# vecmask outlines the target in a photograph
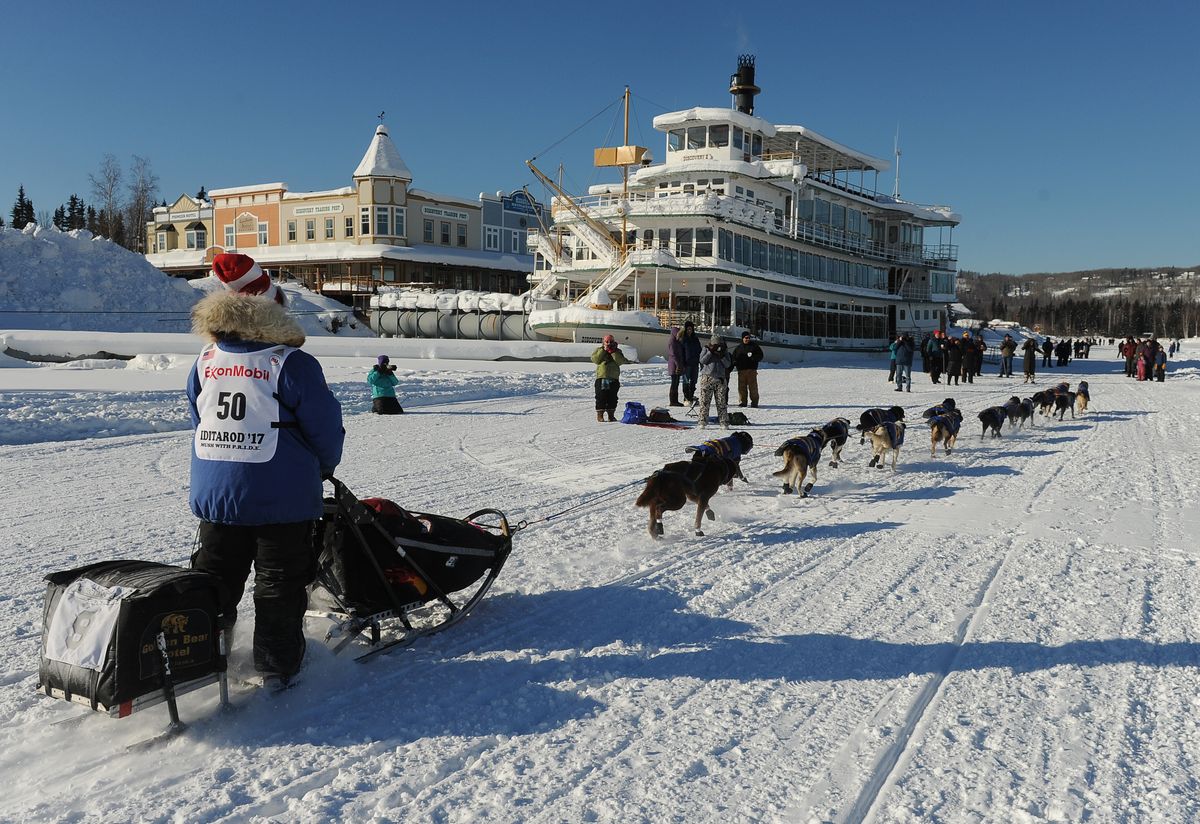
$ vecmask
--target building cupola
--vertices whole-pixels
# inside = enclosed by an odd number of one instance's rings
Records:
[[[367,150],[353,175],[354,178],[380,177],[394,178],[412,182],[412,174],[400,156],[389,136],[386,126],[382,123],[375,129],[375,134]]]

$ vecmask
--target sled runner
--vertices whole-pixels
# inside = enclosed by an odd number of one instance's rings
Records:
[[[481,601],[500,572],[512,548],[512,531],[503,512],[483,508],[461,519],[407,511],[384,498],[359,499],[337,479],[330,479],[335,495],[326,501],[325,514],[318,526],[319,556],[316,580],[310,588],[308,616],[333,622],[324,640],[336,654],[361,641],[356,660],[365,660],[460,622]]]
[[[125,717],[136,711],[166,702],[169,710],[171,734],[184,729],[176,705],[176,697],[217,682],[222,705],[227,705],[226,649],[221,610],[226,591],[220,579],[207,573],[158,563],[134,560],[115,560],[49,574],[44,613],[38,691],[116,717]]]

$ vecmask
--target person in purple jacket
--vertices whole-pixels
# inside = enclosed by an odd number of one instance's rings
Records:
[[[268,687],[285,688],[302,665],[306,645],[302,624],[307,602],[307,587],[316,571],[312,540],[313,521],[321,517],[323,478],[330,476],[342,458],[344,434],[340,404],[328,388],[319,361],[301,349],[306,335],[285,308],[277,287],[247,255],[220,254],[213,261],[213,271],[227,288],[203,298],[192,311],[193,331],[209,340],[189,374],[187,394],[194,431],[189,504],[200,521],[199,546],[191,566],[220,576],[228,588],[229,599],[223,606],[226,628],[232,628],[251,566],[255,572],[253,660]]]
[[[680,382],[685,376],[686,356],[682,342],[679,337],[680,333],[679,327],[671,327],[667,350],[667,366],[671,381],[669,393],[669,406],[684,406],[679,400],[679,388]]]

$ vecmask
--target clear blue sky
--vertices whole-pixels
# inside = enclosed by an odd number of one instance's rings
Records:
[[[682,4],[506,3],[461,1],[449,3],[21,3],[0,12],[0,205],[6,218],[21,182],[38,210],[54,208],[75,191],[90,200],[88,179],[104,153],[150,157],[167,201],[184,191],[283,180],[296,192],[348,185],[382,111],[417,187],[465,197],[526,184],[543,196],[522,162],[565,136],[631,86],[636,96],[632,136],[662,156],[662,142],[649,121],[664,109],[728,105],[727,83],[739,52],[758,55],[758,113],[771,121],[803,124],[854,148],[890,159],[897,125],[902,138],[902,196],[918,202],[950,204],[964,219],[955,236],[964,269],[1018,273],[1104,266],[1200,265],[1197,150],[1200,145],[1196,36],[1200,29],[1200,4],[1179,2],[887,2],[762,4],[695,2]],[[579,188],[602,179],[591,168],[591,147],[602,144],[615,121],[608,114],[540,157],[544,169],[566,164],[567,182]],[[891,192],[890,172],[879,189]]]

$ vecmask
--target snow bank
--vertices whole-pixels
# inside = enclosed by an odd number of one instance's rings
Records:
[[[116,359],[118,365],[131,358],[127,368],[150,370],[169,368],[171,355],[194,357],[203,348],[203,339],[189,333],[151,333],[58,332],[13,330],[0,333],[0,351],[26,359],[51,362]],[[572,344],[547,341],[507,341],[387,338],[343,338],[326,335],[308,340],[303,349],[317,357],[362,358],[373,362],[377,355],[386,354],[394,360],[409,359],[444,359],[478,361],[524,360],[529,361],[568,361],[589,362],[594,344]],[[633,360],[637,358],[636,349],[625,347],[626,356]]]
[[[189,327],[188,313],[199,295],[184,281],[170,277],[151,266],[144,258],[105,239],[95,238],[84,229],[66,233],[31,225],[22,230],[0,229],[0,328],[53,329],[90,329],[110,331],[182,331]]]

